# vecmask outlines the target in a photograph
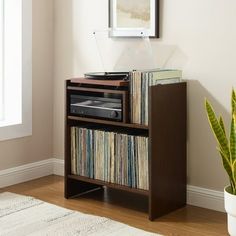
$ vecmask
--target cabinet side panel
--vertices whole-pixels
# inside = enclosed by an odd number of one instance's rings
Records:
[[[65,167],[64,174],[64,192],[65,198],[69,198],[72,194],[71,187],[69,183],[68,176],[70,174],[71,170],[71,158],[70,144],[71,146],[70,138],[71,134],[70,133],[70,129],[67,118],[69,106],[69,101],[68,97],[67,88],[69,81],[66,81],[65,84],[65,100],[64,104],[65,110],[65,128],[64,147],[64,158],[65,164],[64,169]]]
[[[150,184],[149,209],[149,218],[152,220],[157,217],[161,216],[181,207],[183,207],[186,203],[186,83],[175,83],[177,84],[159,85],[150,87],[149,108],[150,139],[149,146],[149,168],[150,172],[149,176]]]

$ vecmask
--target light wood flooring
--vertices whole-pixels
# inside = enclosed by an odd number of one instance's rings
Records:
[[[0,193],[6,191],[32,196],[47,202],[55,204],[70,209],[77,210],[81,212],[107,217],[117,221],[122,222],[135,227],[165,235],[178,236],[191,236],[200,235],[209,236],[213,235],[218,236],[227,235],[226,220],[226,214],[191,206],[188,206],[158,219],[153,222],[149,221],[147,214],[145,211],[146,204],[145,199],[138,199],[138,201],[134,195],[127,196],[118,194],[113,190],[104,190],[102,189],[74,199],[66,200],[63,195],[63,178],[56,176],[50,176],[20,184],[6,188],[0,189]]]

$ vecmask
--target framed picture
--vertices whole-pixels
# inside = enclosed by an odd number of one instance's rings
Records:
[[[112,30],[112,36],[117,37],[139,37],[146,36],[159,38],[159,0],[109,0],[109,26]]]

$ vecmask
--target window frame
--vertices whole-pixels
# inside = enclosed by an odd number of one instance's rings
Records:
[[[20,121],[14,124],[9,123],[6,119],[2,123],[0,129],[0,141],[6,140],[28,136],[32,135],[32,0],[22,0],[22,49],[21,47],[22,53],[22,68],[21,79],[22,77],[21,86],[21,102],[21,117]],[[11,95],[14,97],[14,94]],[[14,109],[14,107],[11,108]]]
[[[3,52],[4,42],[3,37],[0,36],[0,121],[3,121],[3,116],[4,108],[3,110],[4,93],[3,86],[4,88],[4,84],[3,75],[4,77],[3,70],[3,56],[4,58]],[[3,32],[4,30],[4,14],[3,9],[4,5],[3,4],[3,0],[0,0],[0,32]]]

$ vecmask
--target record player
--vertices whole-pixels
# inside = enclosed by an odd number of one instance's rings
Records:
[[[86,73],[84,74],[85,78],[89,79],[98,80],[123,80],[127,81],[129,78],[129,72],[94,72],[90,73]]]
[[[97,31],[93,31],[93,38],[95,57],[99,63],[100,70],[91,67],[91,71],[101,71],[99,72],[93,72],[85,73],[84,76],[89,79],[102,80],[128,80],[129,72],[135,70],[148,70],[152,69],[156,67],[149,38],[146,32],[142,37],[135,39],[129,40],[120,38],[117,41],[113,36],[113,31],[110,27],[109,29]]]
[[[141,70],[153,68],[152,53],[150,45],[149,38],[146,37],[136,40],[121,42],[121,40],[117,41],[110,37],[110,31],[98,31],[94,32],[94,44],[96,45],[98,54],[102,67],[102,72],[95,72],[85,73],[83,78],[74,78],[70,80],[67,89],[70,91],[68,100],[70,109],[70,114],[74,116],[87,117],[87,118],[111,120],[119,122],[128,122],[129,116],[129,109],[128,111],[129,103],[129,72],[135,69],[139,69]]]

